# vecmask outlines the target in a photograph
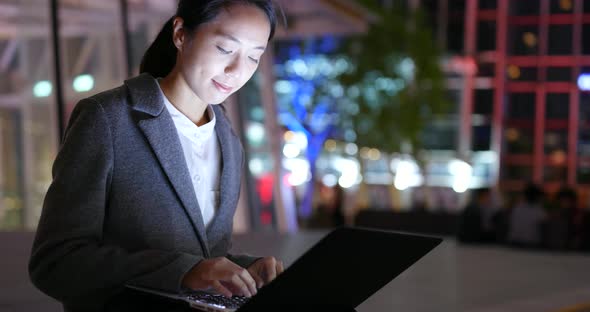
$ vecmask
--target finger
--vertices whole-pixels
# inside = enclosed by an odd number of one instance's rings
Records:
[[[219,281],[215,280],[216,281],[213,281],[212,285],[211,285],[214,290],[218,293],[224,296],[228,297],[232,297],[232,292],[221,284]]]
[[[230,281],[220,281],[222,285],[228,289],[232,294],[232,296],[244,296],[243,290],[239,287],[241,286],[236,285],[233,281],[229,280]]]
[[[259,289],[260,288],[264,285],[264,282],[262,278],[256,272],[248,270],[250,274],[256,283],[257,288]]]
[[[266,269],[266,281],[264,282],[268,283],[275,279],[276,277],[276,271],[277,267],[276,265],[276,261],[270,261],[265,265]]]
[[[241,275],[237,273],[236,273],[234,274],[233,274],[229,282],[231,282],[233,286],[237,289],[239,294],[247,297],[251,297],[252,295],[246,282],[246,281],[243,280]]]
[[[240,273],[240,275],[242,279],[245,283],[247,285],[248,289],[252,295],[255,295],[257,292],[256,282],[248,270],[244,269],[242,269]]]
[[[281,274],[284,270],[284,266],[282,261],[277,261],[277,269],[276,271],[277,275]]]

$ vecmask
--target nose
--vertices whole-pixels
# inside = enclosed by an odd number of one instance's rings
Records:
[[[224,71],[225,75],[233,79],[237,79],[240,78],[242,65],[239,57],[234,57],[230,63],[225,67]]]

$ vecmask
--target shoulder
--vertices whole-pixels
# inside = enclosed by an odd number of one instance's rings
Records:
[[[77,115],[82,114],[102,114],[106,113],[108,116],[110,112],[118,109],[126,104],[126,97],[124,88],[120,86],[115,88],[107,90],[85,98],[80,99],[76,104],[71,114],[70,119],[76,118]]]
[[[80,100],[76,105],[74,112],[90,110],[91,111],[103,111],[107,116],[114,117],[129,111],[134,107],[133,100],[133,92],[141,94],[146,93],[153,93],[151,89],[155,87],[145,82],[154,79],[144,74],[139,76],[134,77],[127,80],[119,86],[106,90]],[[140,98],[135,102],[143,103],[140,105],[145,105],[149,102],[153,101],[153,99]]]
[[[94,104],[100,106],[100,108],[106,111],[111,111],[119,109],[128,105],[128,93],[126,88],[122,85],[99,93],[82,100],[81,102],[89,102]],[[90,105],[89,103],[85,105]]]
[[[160,111],[163,105],[159,87],[156,79],[149,75],[144,73],[126,80],[120,85],[111,89],[106,90],[89,97],[87,99],[100,105],[107,111],[121,109],[126,109],[132,107],[146,112],[155,113]]]
[[[110,89],[101,92],[79,100],[75,106],[69,117],[67,132],[76,131],[80,131],[80,128],[94,128],[95,133],[101,133],[105,131],[113,132],[120,120],[128,120],[130,115],[128,99],[128,90],[122,85],[117,87]]]

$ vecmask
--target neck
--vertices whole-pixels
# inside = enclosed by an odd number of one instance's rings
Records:
[[[164,94],[171,103],[177,109],[186,116],[194,123],[198,126],[201,126],[209,122],[208,114],[205,114],[208,105],[199,98],[192,90],[180,73],[174,70],[160,81],[160,86]]]

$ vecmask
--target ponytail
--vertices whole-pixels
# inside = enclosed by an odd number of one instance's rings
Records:
[[[166,23],[154,41],[146,51],[142,59],[140,66],[140,73],[147,73],[156,78],[167,76],[172,70],[176,63],[177,49],[173,41],[173,23],[174,17],[171,17]]]

